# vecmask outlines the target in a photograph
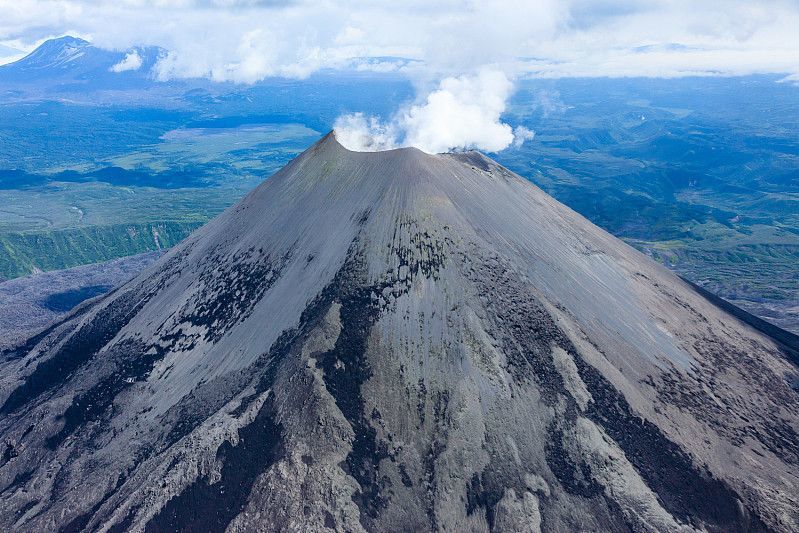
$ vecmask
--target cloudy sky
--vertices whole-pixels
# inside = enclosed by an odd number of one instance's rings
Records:
[[[0,55],[10,55],[9,49],[27,51],[46,38],[68,34],[84,37],[100,46],[119,50],[154,44],[170,51],[158,66],[159,77],[203,76],[248,83],[270,76],[302,77],[324,67],[387,70],[398,66],[375,58],[388,56],[415,59],[401,68],[427,72],[434,76],[454,75],[489,65],[515,78],[520,75],[555,76],[676,76],[690,74],[741,74],[771,72],[799,75],[799,0],[531,0],[453,1],[259,0],[0,0]]]
[[[391,0],[387,1],[331,0],[0,0],[0,63],[18,57],[49,38],[68,35],[85,38],[97,46],[127,53],[111,70],[117,72],[140,69],[143,61],[134,47],[157,46],[164,50],[150,75],[159,80],[196,77],[247,84],[272,76],[303,78],[322,68],[396,71],[414,81],[418,96],[385,119],[357,113],[340,117],[336,124],[340,139],[352,149],[373,150],[412,145],[432,153],[457,148],[477,148],[489,151],[507,149],[533,138],[534,132],[501,121],[516,80],[523,77],[740,75],[775,72],[799,83],[799,0]]]

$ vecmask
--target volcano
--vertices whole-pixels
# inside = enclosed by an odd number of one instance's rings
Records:
[[[155,82],[152,79],[151,71],[156,62],[167,52],[157,47],[147,47],[131,49],[128,53],[135,52],[141,62],[137,68],[118,72],[113,72],[113,67],[125,59],[126,53],[101,49],[80,38],[67,36],[59,38],[47,40],[26,56],[14,62],[0,65],[0,89],[12,90],[13,94],[39,95],[65,91],[71,95],[89,90],[127,90],[141,88],[153,88]]]
[[[486,157],[475,152],[430,155],[413,148],[367,153],[346,151],[331,133],[128,283],[81,306],[22,345],[3,354],[0,372],[0,527],[10,531],[799,531],[799,343],[796,338],[702,292]]]

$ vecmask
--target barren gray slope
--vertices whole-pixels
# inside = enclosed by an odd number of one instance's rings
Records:
[[[683,281],[480,154],[427,155],[413,148],[375,153],[349,153],[330,134],[232,208],[194,234],[135,279],[6,356],[0,371],[1,410],[0,526],[17,530],[163,530],[516,531],[634,530],[789,531],[799,528],[796,493],[799,477],[799,378],[788,347],[711,303]]]

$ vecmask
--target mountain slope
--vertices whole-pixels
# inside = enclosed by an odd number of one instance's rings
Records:
[[[82,39],[67,36],[46,41],[32,52],[17,62],[11,67],[7,67],[6,71],[12,71],[34,73],[49,76],[58,71],[66,71],[77,67],[88,60],[92,61],[101,51],[92,47],[89,42]]]
[[[137,48],[125,53],[101,49],[82,39],[67,36],[46,41],[29,54],[17,61],[0,66],[0,87],[11,87],[23,90],[27,93],[38,90],[53,91],[77,91],[111,89],[130,89],[153,83],[150,71],[163,51],[156,47]],[[138,60],[138,67],[116,72],[111,70],[127,58],[128,53],[136,56]]]
[[[330,134],[128,284],[87,305],[4,357],[0,374],[0,433],[4,450],[0,468],[0,524],[18,530],[363,530],[526,531],[551,530],[719,531],[794,530],[799,526],[795,489],[799,476],[799,380],[792,337],[771,338],[711,302],[686,283],[513,174],[477,153],[428,155],[412,148],[374,153],[349,153]]]

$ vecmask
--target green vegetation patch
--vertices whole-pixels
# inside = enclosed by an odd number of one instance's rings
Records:
[[[7,279],[26,275],[34,272],[61,269],[109,260],[114,258],[167,248],[179,242],[203,223],[198,221],[176,221],[166,220],[156,222],[97,225],[79,228],[70,228],[47,231],[11,232],[0,234],[0,276]]]

